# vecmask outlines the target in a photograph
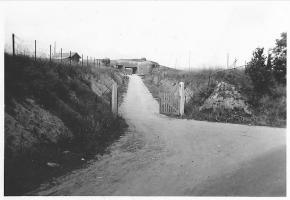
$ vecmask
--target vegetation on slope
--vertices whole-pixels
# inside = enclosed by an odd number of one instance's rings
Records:
[[[254,51],[252,60],[247,65],[246,69],[218,70],[209,69],[207,70],[200,70],[189,72],[163,67],[153,70],[152,74],[145,77],[144,81],[154,97],[158,97],[158,93],[166,88],[162,87],[164,82],[175,84],[181,81],[185,82],[185,87],[192,92],[190,99],[185,105],[185,117],[200,120],[238,123],[282,127],[286,127],[286,55],[287,51],[286,44],[286,33],[281,33],[281,39],[276,40],[276,46],[272,49],[272,54],[265,56],[263,50],[258,48]],[[199,110],[207,98],[211,95],[218,82],[222,81],[233,85],[241,94],[249,105],[252,111],[252,115],[246,115],[236,110],[224,110],[221,112],[203,111]]]
[[[100,77],[98,73],[106,73],[113,78],[119,73],[111,68],[99,70],[93,67],[88,67],[70,66],[69,64],[51,63],[47,61],[39,60],[35,61],[28,57],[18,56],[12,56],[5,53],[5,195],[20,195],[31,190],[42,182],[50,177],[61,174],[66,171],[81,164],[81,157],[86,160],[98,154],[104,153],[107,147],[122,134],[123,130],[127,126],[124,120],[120,117],[114,118],[110,110],[110,106],[104,100],[102,96],[98,96],[91,90],[91,79],[97,79]],[[36,137],[37,143],[30,148],[15,150],[13,145],[17,138],[8,132],[7,116],[17,119],[16,105],[21,105],[31,113],[30,107],[28,105],[31,100],[39,109],[43,109],[60,120],[73,136],[58,139],[57,142],[51,142],[48,137],[42,134],[35,136],[33,132],[30,134]],[[47,166],[47,162],[58,163],[59,167],[51,167]],[[24,127],[28,133],[31,129]],[[121,89],[124,93],[124,86],[120,86]],[[21,128],[24,125],[19,122]],[[115,80],[117,83],[122,84],[119,81]],[[38,129],[44,128],[40,126]]]

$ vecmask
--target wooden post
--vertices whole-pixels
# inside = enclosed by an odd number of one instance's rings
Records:
[[[111,103],[112,101],[111,107],[112,105],[112,112],[115,117],[118,115],[118,109],[117,94],[117,84],[114,82],[112,86],[112,99]]]
[[[13,32],[12,37],[12,48],[13,56],[15,56],[15,35]]]
[[[88,65],[88,55],[87,57],[87,67]]]
[[[82,68],[83,66],[83,53],[82,55]]]
[[[180,82],[179,85],[179,90],[180,100],[180,104],[179,109],[180,107],[179,112],[180,116],[183,116],[184,114],[184,105],[185,101],[184,90],[184,82]]]
[[[51,61],[51,44],[50,46],[50,63]]]
[[[94,59],[94,68],[95,66],[95,57]]]
[[[35,62],[36,60],[36,39],[35,41]]]
[[[70,66],[71,64],[71,59],[72,61],[71,54],[71,50],[70,53]]]
[[[62,47],[61,49],[61,63],[62,61]]]

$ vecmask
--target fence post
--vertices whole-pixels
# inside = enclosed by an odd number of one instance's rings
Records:
[[[180,103],[179,110],[180,108],[179,112],[180,116],[183,116],[184,114],[184,105],[185,101],[184,90],[184,82],[180,82],[179,85],[179,91],[180,99]]]
[[[111,103],[112,102],[111,104],[112,108],[112,112],[115,117],[118,115],[118,109],[117,94],[117,84],[114,82],[112,85],[112,99]]]
[[[70,66],[71,64],[71,59],[72,61],[71,54],[71,50],[70,53]]]
[[[83,53],[82,55],[82,68],[83,66]]]
[[[13,56],[15,56],[15,36],[13,32],[12,37],[12,46]]]
[[[87,68],[88,66],[88,55],[87,57]]]
[[[61,49],[61,64],[62,62],[62,47]]]
[[[36,60],[36,39],[35,41],[35,62]]]
[[[50,46],[50,63],[51,61],[51,44]]]
[[[208,81],[208,90],[209,88],[211,79],[211,75],[210,74]]]

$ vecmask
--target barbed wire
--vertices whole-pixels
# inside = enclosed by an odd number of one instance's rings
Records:
[[[41,58],[50,59],[54,59],[55,54],[59,54],[66,55],[71,53],[69,52],[74,52],[76,51],[71,51],[71,49],[60,48],[56,49],[55,45],[51,45],[55,43],[56,42],[48,43],[50,42],[45,42],[38,40],[34,40],[25,38],[17,34],[12,34],[11,32],[12,37],[12,41],[7,43],[8,42],[5,43],[4,48],[4,52],[9,54],[18,55],[22,55],[26,56],[33,57],[36,59]],[[101,62],[102,59],[93,57],[91,56],[85,56],[82,54],[78,52],[80,59],[79,64],[85,65],[92,64],[97,64],[97,66],[100,66]]]

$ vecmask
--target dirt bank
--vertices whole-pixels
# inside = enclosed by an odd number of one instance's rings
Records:
[[[105,92],[109,90],[113,81],[119,85],[119,97],[126,89],[126,78],[117,70],[102,66],[97,68],[92,65],[84,67],[67,63],[50,62],[44,59],[35,60],[24,56],[14,56],[5,54],[5,163],[4,168],[5,184],[4,195],[20,195],[31,190],[50,178],[62,174],[83,164],[97,154],[103,154],[111,143],[120,137],[127,123],[121,117],[115,118],[111,112],[110,103],[106,98]],[[106,92],[107,96],[110,100],[110,94]]]
[[[286,147],[286,129],[205,122],[182,119],[172,119],[158,113],[158,105],[142,81],[140,77],[132,75],[130,79],[127,94],[119,112],[126,120],[129,125],[128,133],[111,147],[111,153],[100,157],[100,161],[95,161],[85,168],[75,171],[68,175],[56,179],[51,183],[45,184],[30,194],[37,195],[202,195],[212,195],[211,191],[205,188],[212,188],[208,184],[215,178],[230,174],[234,182],[241,182],[235,187],[246,187],[251,189],[242,191],[242,195],[257,195],[262,196],[285,195],[285,185],[286,173],[283,166],[286,166],[284,151]],[[284,149],[277,158],[282,167],[272,167],[266,168],[256,173],[251,173],[252,167],[246,167],[241,175],[239,171],[243,166],[250,166],[254,159],[262,162],[261,166],[274,161],[271,153],[277,149]],[[267,180],[267,184],[259,185],[259,177],[267,176],[271,172],[276,172]],[[232,195],[241,195],[240,191],[233,189]],[[221,190],[215,194],[226,195],[227,191]],[[226,187],[231,185],[232,181],[223,181]],[[250,181],[240,181],[241,179]]]

